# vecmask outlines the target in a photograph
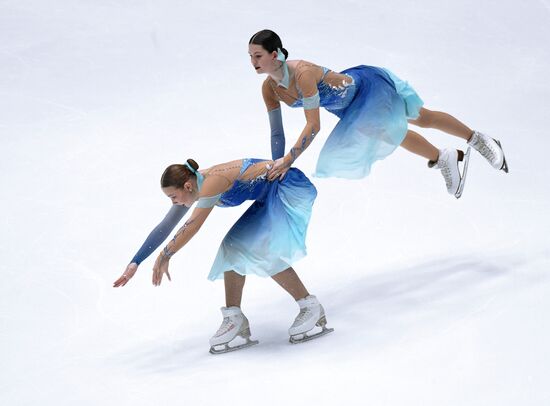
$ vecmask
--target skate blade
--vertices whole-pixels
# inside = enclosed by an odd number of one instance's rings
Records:
[[[471,147],[468,147],[467,151],[464,154],[463,161],[463,169],[462,171],[460,183],[458,188],[454,195],[457,199],[461,197],[464,189],[465,183],[468,167],[470,157]]]
[[[494,140],[498,145],[500,147],[503,154],[503,164],[500,170],[502,170],[506,173],[509,173],[507,162],[505,157],[504,154],[501,144],[499,140],[494,139]]]
[[[251,340],[248,337],[246,342],[240,345],[234,346],[233,347],[229,346],[229,343],[212,346],[209,351],[210,353],[215,355],[222,354],[239,350],[250,347],[254,345],[259,344],[259,340]],[[224,347],[220,349],[216,349],[216,347]]]
[[[293,344],[297,344],[312,340],[318,338],[327,334],[334,331],[334,329],[332,328],[326,328],[326,320],[323,324],[319,324],[319,323],[316,325],[322,327],[322,331],[319,332],[315,334],[309,335],[308,336],[306,331],[306,333],[299,334],[292,336],[290,336],[289,341],[289,342]]]

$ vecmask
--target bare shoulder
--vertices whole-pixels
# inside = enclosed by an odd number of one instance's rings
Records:
[[[294,74],[298,80],[305,77],[312,78],[312,77],[316,79],[316,81],[320,80],[323,74],[323,69],[318,65],[312,62],[307,61],[303,60],[299,60],[295,61],[289,61],[294,64],[288,66],[294,69]]]
[[[312,70],[319,69],[323,70],[320,66],[312,62],[304,60],[295,60],[297,61],[292,61],[294,65],[295,69],[301,70],[305,70],[310,69]]]
[[[242,165],[242,159],[215,165],[202,171],[205,178],[202,191],[201,189],[201,196],[209,196],[222,193],[229,189],[232,184],[239,176]]]
[[[273,79],[269,76],[263,81],[262,86],[262,91],[264,94],[269,93],[274,93],[273,90],[273,86],[275,83]]]

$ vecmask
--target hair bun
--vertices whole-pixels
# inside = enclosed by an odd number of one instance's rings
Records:
[[[195,160],[191,159],[187,159],[187,162],[195,171],[198,170],[199,166]]]
[[[281,49],[281,50],[285,56],[285,59],[288,59],[288,51],[284,48]]]

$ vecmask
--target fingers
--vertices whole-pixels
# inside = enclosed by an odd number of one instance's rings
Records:
[[[154,286],[159,286],[161,281],[162,275],[162,274],[163,273],[159,272],[159,268],[155,268],[153,272],[153,279],[152,281]]]
[[[164,273],[166,273],[169,280],[171,281],[171,277],[168,271],[168,266],[167,264],[154,268],[153,271],[152,282],[154,286],[158,286],[161,284],[162,278]]]
[[[276,168],[271,168],[267,173],[267,177],[270,181],[277,177],[277,172]]]
[[[277,168],[275,168],[268,172],[268,180],[271,181],[272,181],[278,178],[281,174],[281,170]]]
[[[277,179],[282,180],[286,174],[286,173],[288,170],[289,169],[285,169],[283,170],[273,170],[271,175],[268,174],[268,180],[271,181],[275,180]]]
[[[126,275],[122,275],[121,277],[114,282],[113,287],[116,287],[125,286],[125,285],[129,280],[131,278]]]

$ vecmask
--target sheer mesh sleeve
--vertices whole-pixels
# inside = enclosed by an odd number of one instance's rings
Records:
[[[143,261],[153,252],[157,249],[173,230],[189,209],[188,207],[180,205],[173,205],[170,209],[165,217],[151,232],[141,247],[130,262],[133,263],[139,264]]]

